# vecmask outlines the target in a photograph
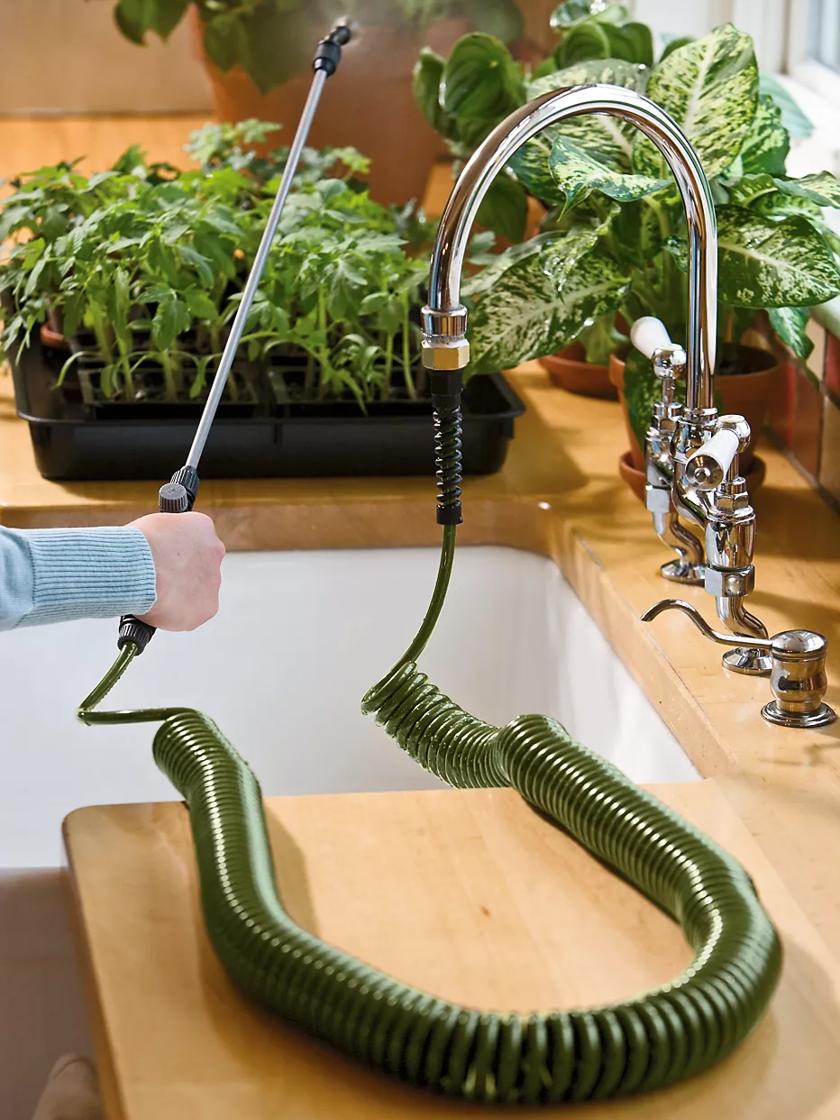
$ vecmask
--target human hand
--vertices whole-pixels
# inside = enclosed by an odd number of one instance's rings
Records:
[[[213,617],[217,613],[221,580],[221,562],[225,553],[224,545],[218,537],[212,520],[204,514],[197,512],[175,513],[155,513],[137,519],[131,524],[142,532],[149,544],[155,568],[157,598],[151,610],[139,618],[151,626],[170,631],[193,630]]]

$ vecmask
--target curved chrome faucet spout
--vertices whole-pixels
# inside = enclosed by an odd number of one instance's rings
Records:
[[[444,344],[464,339],[467,318],[460,304],[461,275],[470,231],[480,205],[491,184],[519,148],[549,125],[580,115],[605,114],[629,121],[652,140],[667,162],[682,197],[688,228],[689,275],[687,338],[687,410],[706,409],[714,407],[713,381],[715,358],[717,303],[717,236],[714,208],[709,186],[698,157],[674,120],[651,100],[632,90],[606,84],[593,84],[548,92],[517,110],[491,132],[464,167],[442,216],[432,258],[428,307],[424,311],[424,331],[433,348],[435,338]],[[466,365],[466,354],[462,347],[458,365]]]

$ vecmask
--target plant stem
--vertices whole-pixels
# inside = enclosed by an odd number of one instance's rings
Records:
[[[416,399],[417,393],[411,370],[411,349],[409,309],[408,292],[402,296],[403,312],[402,335],[402,360],[405,383],[409,396],[412,400]]]
[[[330,370],[329,354],[326,335],[327,325],[326,303],[323,288],[319,287],[317,308],[318,320],[317,324],[320,337],[318,345],[318,354],[320,365],[320,380],[318,388],[318,399],[323,399],[329,378]]]
[[[169,401],[175,401],[177,398],[177,380],[175,372],[173,360],[168,351],[161,351],[159,355],[164,376],[164,387],[165,399]]]
[[[388,400],[390,396],[392,385],[392,377],[394,350],[394,336],[390,332],[386,337],[384,353],[385,363],[385,374],[381,391],[381,399]]]

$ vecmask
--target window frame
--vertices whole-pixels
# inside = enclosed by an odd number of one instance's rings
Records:
[[[808,6],[812,0],[788,0],[787,25],[787,48],[784,68],[786,73],[798,83],[816,93],[836,108],[840,109],[840,73],[816,59],[808,57]]]

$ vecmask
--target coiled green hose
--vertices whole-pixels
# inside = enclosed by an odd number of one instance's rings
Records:
[[[780,943],[744,869],[710,840],[596,754],[574,742],[559,724],[544,716],[522,716],[499,730],[468,714],[441,693],[415,666],[442,608],[454,559],[455,525],[445,525],[437,583],[422,627],[402,659],[364,698],[363,705],[414,759],[444,780],[460,788],[509,785],[680,922],[696,959],[676,981],[631,1000],[594,1009],[521,1014],[476,1011],[424,993],[325,943],[295,924],[278,899],[258,780],[214,724],[200,712],[179,708],[103,712],[96,709],[138,652],[129,644],[78,711],[86,723],[161,721],[152,746],[155,760],[184,798],[189,809],[203,909],[209,937],[228,972],[249,996],[351,1057],[412,1084],[478,1102],[524,1105],[603,1098],[663,1086],[707,1068],[732,1050],[758,1021],[775,987],[781,964]]]

